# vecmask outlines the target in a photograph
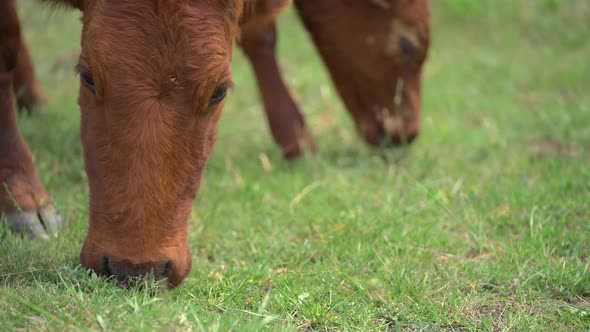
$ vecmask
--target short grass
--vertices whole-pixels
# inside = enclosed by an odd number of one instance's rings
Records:
[[[238,50],[233,71],[237,85],[221,121],[218,145],[210,162],[190,222],[193,269],[189,278],[174,291],[124,290],[95,277],[89,277],[78,264],[77,257],[87,226],[88,191],[82,163],[76,100],[78,82],[72,70],[79,43],[79,13],[49,12],[32,0],[19,1],[27,41],[31,47],[41,80],[53,100],[47,115],[19,118],[21,130],[32,150],[41,178],[68,223],[59,238],[50,242],[28,242],[3,231],[0,242],[0,330],[8,330],[264,330],[397,330],[401,331],[516,330],[580,331],[590,329],[590,4],[585,0],[440,0],[432,1],[434,42],[425,77],[423,134],[412,147],[383,152],[368,148],[360,141],[305,33],[292,12],[281,18],[281,60],[285,76],[305,112],[321,152],[292,164],[283,161],[267,130],[250,68]],[[260,158],[268,158],[273,169],[263,166]]]

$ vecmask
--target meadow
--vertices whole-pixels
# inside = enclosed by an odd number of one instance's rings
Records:
[[[165,330],[199,331],[320,330],[465,331],[590,331],[590,86],[590,3],[585,0],[432,0],[433,42],[424,78],[422,135],[410,147],[385,150],[369,148],[360,139],[305,31],[292,10],[281,17],[279,52],[284,76],[300,104],[318,144],[319,152],[292,163],[283,160],[269,133],[251,69],[238,49],[235,54],[233,69],[236,88],[229,97],[220,125],[218,144],[208,165],[190,222],[190,244],[193,262],[192,272],[180,287],[167,292],[154,285],[128,291],[87,273],[78,264],[78,254],[87,229],[88,191],[79,138],[78,80],[73,71],[79,47],[80,13],[45,9],[37,1],[23,0],[18,2],[25,33],[39,76],[52,101],[44,114],[19,117],[19,126],[33,154],[41,178],[66,223],[59,237],[48,242],[26,240],[9,233],[6,227],[0,229],[0,330]]]

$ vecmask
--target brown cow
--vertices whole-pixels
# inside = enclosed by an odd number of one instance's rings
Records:
[[[73,6],[83,11],[82,49],[77,67],[80,77],[81,136],[90,190],[90,221],[87,237],[80,254],[81,264],[101,275],[114,276],[122,283],[132,276],[153,272],[157,278],[167,278],[170,285],[178,285],[190,271],[191,262],[187,240],[187,221],[207,161],[215,143],[218,122],[226,92],[232,86],[230,65],[233,43],[237,39],[254,67],[272,133],[287,159],[316,148],[303,118],[281,79],[275,56],[276,35],[274,17],[290,4],[289,0],[167,0],[160,1],[53,0],[52,3]],[[326,64],[338,90],[364,138],[371,144],[410,142],[419,132],[420,78],[429,43],[428,0],[295,0],[296,8]],[[0,206],[13,230],[45,239],[57,232],[60,220],[38,178],[28,150],[17,129],[12,90],[19,91],[18,106],[28,109],[45,99],[35,80],[28,52],[22,42],[14,0],[0,2],[0,183]]]

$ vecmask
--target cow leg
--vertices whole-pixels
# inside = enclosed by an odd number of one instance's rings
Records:
[[[49,238],[49,235],[55,234],[61,221],[52,206],[49,198],[38,178],[30,153],[18,130],[13,102],[12,79],[13,73],[17,65],[17,61],[20,44],[20,29],[14,0],[0,1],[0,210],[3,222],[7,221],[11,229],[16,232],[26,234],[31,238]]]
[[[294,159],[298,157],[306,150],[315,151],[316,147],[313,138],[306,128],[303,116],[299,111],[294,101],[290,95],[281,77],[275,54],[276,36],[276,30],[274,22],[261,25],[254,25],[244,28],[242,32],[241,43],[242,48],[252,64],[263,101],[267,118],[274,140],[282,147],[284,157],[288,159]]]
[[[18,56],[17,64],[14,70],[13,77],[13,86],[17,101],[19,111],[26,110],[30,115],[36,107],[47,105],[48,100],[35,76],[34,69],[29,52],[24,42],[21,40]]]

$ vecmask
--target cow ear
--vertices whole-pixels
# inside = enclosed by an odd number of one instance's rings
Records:
[[[83,10],[84,2],[84,0],[44,0],[42,1],[52,6],[61,7],[61,6],[71,8],[76,8],[80,10]]]
[[[263,25],[271,21],[290,6],[293,0],[246,0],[244,4],[244,9],[240,23],[243,25]]]

